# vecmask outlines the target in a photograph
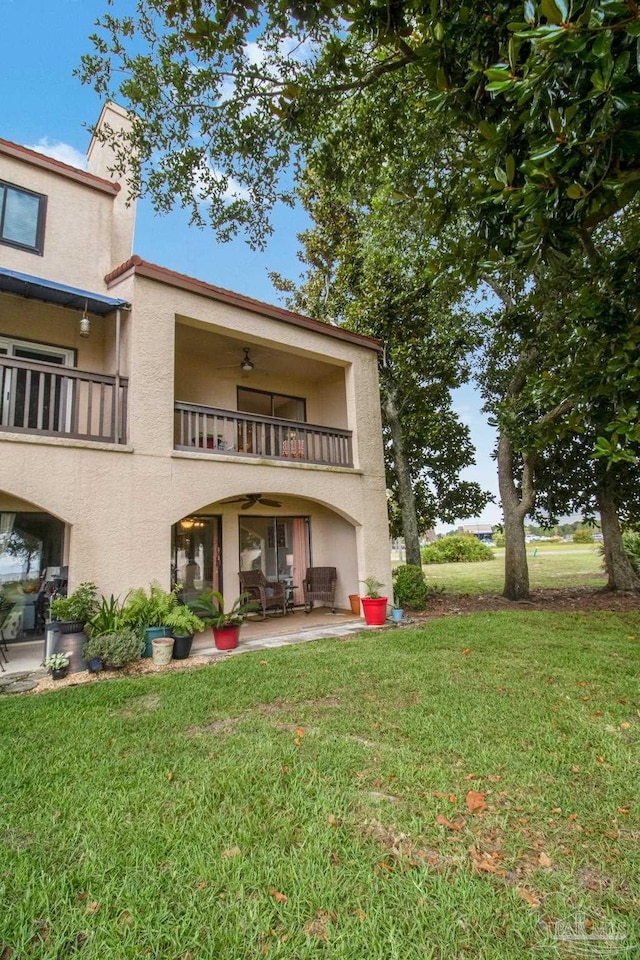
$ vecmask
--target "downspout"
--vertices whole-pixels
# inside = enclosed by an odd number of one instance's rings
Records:
[[[114,429],[114,438],[117,445],[120,441],[120,351],[121,329],[121,310],[117,307],[116,314],[115,339],[115,393],[114,414],[115,418]]]

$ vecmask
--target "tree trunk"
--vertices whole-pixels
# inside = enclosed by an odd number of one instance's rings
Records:
[[[397,405],[397,396],[395,384],[387,382],[384,387],[383,398],[383,407],[393,443],[393,457],[396,476],[398,483],[398,495],[406,553],[406,563],[421,566],[420,541],[415,499],[408,460],[405,450],[403,428]]]
[[[608,577],[608,589],[616,591],[631,592],[640,592],[640,579],[636,573],[625,551],[618,518],[615,499],[605,479],[598,484],[597,491],[597,503],[600,514],[603,539],[605,566]]]
[[[530,594],[524,523],[527,514],[533,509],[535,498],[533,486],[533,457],[529,454],[523,454],[524,464],[522,487],[520,494],[514,480],[514,453],[511,441],[501,433],[498,446],[498,478],[504,518],[505,548],[505,578],[503,596],[510,600],[528,599]]]

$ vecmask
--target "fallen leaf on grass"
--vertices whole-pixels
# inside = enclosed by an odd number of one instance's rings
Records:
[[[463,656],[467,656],[470,655],[471,649],[469,648],[464,648],[462,651]]]
[[[480,812],[486,808],[485,795],[484,793],[477,791],[468,791],[465,802],[468,809],[471,813]]]
[[[526,901],[532,909],[537,909],[540,905],[540,900],[524,887],[517,887],[516,891],[518,896],[522,899]]]
[[[326,910],[318,909],[316,919],[310,920],[304,925],[303,930],[307,937],[317,939],[323,942],[327,940],[328,934],[327,927],[330,922],[335,923],[337,919],[335,913],[328,913]]]
[[[101,908],[100,903],[94,900],[88,904],[85,912],[89,914],[95,914],[99,912]]]
[[[469,846],[469,854],[474,866],[478,871],[491,873],[500,876],[506,876],[506,870],[498,866],[495,860],[499,860],[496,854],[485,853],[477,850],[476,846]]]
[[[544,851],[540,853],[538,860],[539,866],[543,868],[549,868],[552,866],[552,862],[549,856],[548,856]]]
[[[132,912],[128,910],[123,910],[117,919],[119,923],[125,926],[130,926],[134,923],[134,918]]]
[[[436,818],[436,822],[440,825],[445,827],[451,830],[460,831],[464,828],[464,823],[458,821],[454,822],[450,821],[447,817],[440,813]]]
[[[288,901],[288,897],[284,894],[280,892],[275,889],[270,889],[269,894],[279,903],[285,903]]]
[[[456,795],[452,794],[448,794],[443,792],[438,791],[434,791],[432,795],[436,798],[444,799],[448,799],[452,804],[456,804],[458,799]]]
[[[206,881],[203,880],[203,881],[198,882],[197,887],[200,889],[206,889],[207,885]]]
[[[365,921],[367,916],[365,912],[361,909],[357,907],[354,911],[355,916],[362,922],[364,922]]]
[[[174,774],[172,771],[169,771],[168,773],[167,771],[166,778],[169,782],[170,781],[174,779]]]
[[[234,846],[223,851],[222,856],[225,858],[230,858],[238,856],[242,853],[238,846]]]
[[[621,729],[625,730],[630,728],[630,723],[625,721],[620,723],[620,729]]]

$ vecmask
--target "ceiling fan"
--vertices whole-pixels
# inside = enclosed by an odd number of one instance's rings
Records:
[[[243,503],[242,510],[246,510],[254,506],[259,503],[266,506],[270,506],[278,508],[281,507],[281,503],[277,501],[266,498],[260,493],[253,493],[237,499],[223,500],[222,503]]]

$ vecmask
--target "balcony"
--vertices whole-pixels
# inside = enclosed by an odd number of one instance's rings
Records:
[[[14,357],[0,356],[0,431],[123,444],[127,442],[127,394],[128,384],[126,378],[87,372],[54,363],[25,361]]]
[[[190,403],[175,402],[175,450],[206,453],[214,456],[222,454],[328,466],[353,467],[352,431],[270,417],[264,417]]]

